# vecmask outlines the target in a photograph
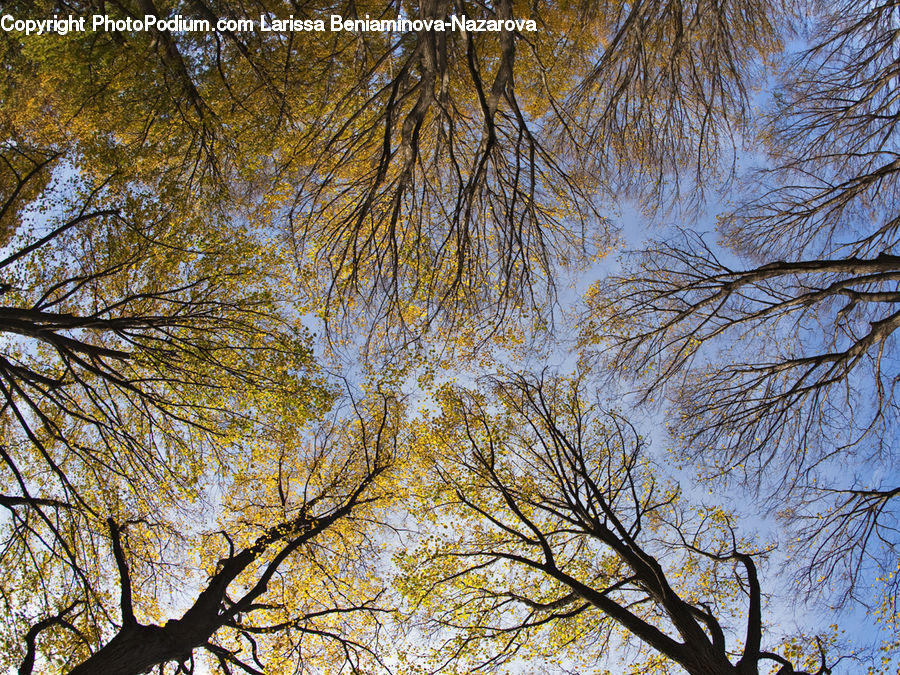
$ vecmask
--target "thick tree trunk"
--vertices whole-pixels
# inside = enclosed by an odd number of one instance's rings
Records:
[[[138,675],[145,672],[155,665],[167,662],[188,660],[195,648],[206,642],[211,634],[203,630],[192,630],[179,620],[166,622],[164,627],[155,626],[133,625],[123,627],[115,637],[85,661],[70,671],[70,675]]]
[[[690,652],[689,661],[681,661],[680,663],[690,675],[751,675],[741,671],[731,663],[725,655],[720,655],[712,653],[703,653],[708,650],[698,650]]]

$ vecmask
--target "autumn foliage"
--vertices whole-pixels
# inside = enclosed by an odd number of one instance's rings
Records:
[[[0,670],[22,674],[611,672],[734,675],[895,672],[900,633],[897,607],[900,481],[896,468],[900,308],[898,79],[900,10],[896,1],[745,0],[552,2],[200,0],[8,1],[1,11],[12,16],[191,17],[208,21],[212,30],[85,30],[61,35],[0,31]],[[332,14],[361,19],[468,17],[534,21],[537,30],[293,31],[216,29],[218,18],[314,19]]]

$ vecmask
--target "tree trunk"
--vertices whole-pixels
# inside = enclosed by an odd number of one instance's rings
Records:
[[[155,626],[133,625],[123,627],[115,637],[81,664],[70,671],[70,675],[138,675],[145,672],[155,665],[172,661],[182,662],[189,659],[194,649],[205,643],[211,634],[205,635],[203,630],[191,630],[178,619],[166,623],[164,627]]]

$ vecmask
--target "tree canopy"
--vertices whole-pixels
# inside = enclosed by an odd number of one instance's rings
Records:
[[[2,10],[10,18],[90,17],[206,20],[206,30],[0,31],[0,604],[0,669],[31,673],[193,673],[665,672],[804,675],[896,669],[899,499],[895,454],[899,253],[896,247],[898,8],[893,0],[866,3],[774,0],[594,2],[344,0],[10,0]],[[260,19],[327,19],[333,13],[348,19],[532,19],[536,30],[262,30]],[[649,240],[610,259],[645,224]],[[837,629],[853,611],[865,628]],[[220,19],[253,19],[251,31]]]

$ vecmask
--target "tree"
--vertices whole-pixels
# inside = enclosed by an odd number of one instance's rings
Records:
[[[566,649],[576,663],[597,661],[612,647],[629,648],[636,672],[668,672],[673,663],[693,674],[757,674],[767,661],[783,675],[804,672],[829,673],[824,643],[818,638],[811,666],[769,650],[758,561],[766,554],[738,536],[727,511],[688,506],[674,485],[660,481],[644,452],[644,440],[625,418],[586,396],[584,382],[546,375],[490,379],[490,391],[445,390],[441,416],[433,426],[434,477],[423,489],[423,509],[440,508],[450,522],[406,558],[405,591],[443,637],[435,670],[494,671],[517,654],[532,661],[541,656],[557,664]],[[494,647],[486,655],[482,650],[486,642]]]
[[[384,400],[372,419],[361,417],[342,430],[332,422],[322,426],[306,448],[296,445],[271,452],[272,456],[255,458],[268,471],[276,461],[281,469],[271,486],[248,490],[246,475],[234,482],[240,496],[231,496],[229,505],[244,522],[216,532],[207,532],[201,560],[209,575],[193,602],[179,618],[148,626],[137,621],[132,598],[132,581],[119,524],[108,520],[111,549],[119,576],[121,625],[115,633],[70,673],[79,675],[93,673],[140,673],[154,665],[180,664],[175,672],[192,672],[195,650],[205,650],[227,674],[233,668],[250,674],[278,668],[313,669],[317,661],[331,672],[343,671],[343,663],[355,671],[361,659],[378,658],[372,645],[361,643],[343,632],[346,614],[376,611],[377,592],[365,598],[362,585],[354,579],[353,594],[347,594],[344,566],[353,567],[353,557],[361,554],[356,519],[382,496],[373,484],[393,461],[393,440],[388,418],[390,401]],[[337,653],[317,654],[314,640],[335,642]],[[302,584],[310,574],[319,582],[311,587]],[[273,482],[272,474],[263,472],[258,479]],[[229,553],[222,555],[223,539]]]
[[[385,495],[373,485],[392,463],[393,403],[389,395],[380,399],[381,408],[361,404],[350,420],[326,419],[337,392],[320,375],[312,357],[309,332],[283,306],[279,261],[259,231],[233,220],[213,218],[204,201],[167,203],[115,175],[99,180],[69,161],[75,150],[43,155],[12,142],[3,148],[6,169],[0,203],[8,223],[0,313],[0,422],[3,428],[0,504],[8,514],[2,525],[0,597],[5,610],[3,665],[21,672],[141,672],[158,663],[187,671],[201,648],[223,668],[253,672],[277,662],[332,664],[334,670],[375,656],[372,647],[352,640],[348,616],[362,610],[374,614],[378,588],[352,577],[368,544],[361,521]],[[196,595],[178,619],[164,622],[166,603]],[[347,597],[350,583],[359,595]]]
[[[533,17],[540,28],[540,40],[523,32],[319,33],[242,32],[92,32],[63,38],[4,36],[6,66],[14,76],[4,95],[26,109],[44,108],[43,137],[69,138],[101,173],[114,169],[177,190],[187,200],[206,191],[218,195],[211,208],[227,204],[281,227],[293,246],[311,310],[323,315],[333,334],[351,339],[363,325],[375,345],[403,346],[431,332],[447,345],[463,334],[476,345],[527,316],[536,327],[550,321],[558,276],[607,251],[615,231],[600,211],[612,185],[626,184],[656,202],[687,166],[700,173],[716,166],[729,133],[746,120],[747,101],[758,63],[779,48],[778,26],[771,19],[781,8],[766,2],[680,4],[663,2],[607,3],[580,8],[506,1],[480,9],[463,2],[304,4],[270,0],[254,3],[252,14],[320,18],[325,11],[350,17],[484,15],[501,19]],[[249,7],[219,0],[129,0],[104,6],[112,19],[179,15],[207,20],[248,15]],[[67,3],[65,12],[91,13],[93,3]],[[40,6],[49,16],[56,6],[48,1]]]
[[[795,8],[792,2],[743,0],[735,3],[646,1],[630,3],[598,3],[588,13],[599,38],[598,58],[588,54],[587,62],[565,99],[555,108],[561,132],[573,135],[573,144],[583,151],[586,170],[615,175],[619,198],[624,190],[649,210],[672,202],[681,210],[723,179],[728,182],[744,131],[751,124],[749,101],[759,87],[760,78],[765,76],[770,59],[781,51],[781,41],[791,34],[788,20]],[[691,189],[683,190],[685,181]]]
[[[657,201],[680,172],[693,165],[698,175],[716,165],[729,133],[746,119],[747,101],[758,63],[779,48],[778,28],[772,19],[781,6],[748,0],[737,3],[602,3],[583,8],[503,0],[485,8],[444,0],[412,4],[381,1],[306,5],[268,0],[253,4],[253,13],[277,17],[320,18],[325,11],[370,18],[469,16],[536,20],[540,39],[523,32],[304,33],[301,37],[279,32],[93,32],[61,38],[5,36],[5,59],[14,77],[10,98],[53,110],[44,126],[76,143],[91,161],[129,173],[137,166],[141,179],[178,187],[188,198],[209,190],[226,203],[278,224],[291,240],[314,307],[333,328],[357,329],[364,315],[373,335],[396,345],[439,330],[444,341],[463,330],[479,336],[495,333],[525,313],[545,322],[559,274],[607,251],[614,231],[600,210],[612,184],[651,185],[644,196]],[[219,0],[126,0],[105,6],[112,19],[181,15],[215,22],[218,17],[245,17],[250,8]],[[92,3],[67,3],[67,11],[90,13]]]
[[[140,673],[155,665],[173,664],[174,672],[192,672],[197,652],[203,652],[226,673],[299,670],[337,672],[368,659],[378,661],[374,632],[365,644],[349,630],[357,613],[370,617],[377,611],[379,588],[355,578],[361,564],[356,558],[366,554],[365,527],[386,494],[375,483],[394,461],[393,402],[383,399],[358,408],[349,419],[336,415],[321,421],[307,437],[297,428],[286,429],[269,443],[252,438],[244,456],[234,453],[233,462],[243,464],[219,485],[226,495],[216,513],[217,525],[196,529],[183,522],[170,532],[154,515],[117,521],[112,515],[94,536],[94,560],[79,554],[69,573],[92,579],[91,594],[82,594],[78,586],[48,589],[65,609],[32,622],[20,649],[11,649],[7,658],[20,658],[19,673],[31,673],[36,662],[43,672],[102,673]],[[163,621],[166,577],[178,584],[170,589],[185,607],[178,617]],[[66,578],[65,572],[41,569],[41,582]],[[91,527],[91,514],[85,514],[83,527]],[[127,506],[116,516],[126,518]]]
[[[858,578],[875,564],[892,571],[896,554],[896,514],[897,476],[891,467],[896,405],[897,252],[896,223],[897,174],[893,80],[895,65],[894,3],[841,3],[819,7],[809,48],[783,69],[784,94],[777,95],[763,133],[773,168],[756,173],[742,204],[718,222],[723,243],[742,258],[734,263],[700,236],[687,232],[653,243],[626,263],[625,270],[596,286],[592,301],[594,323],[586,335],[613,370],[641,377],[643,397],[658,397],[667,382],[677,411],[672,428],[690,457],[702,457],[714,474],[742,478],[774,497],[811,557],[802,575],[811,589],[829,585],[849,596],[856,595]]]
[[[666,191],[662,181],[695,162],[698,173],[716,164],[729,129],[743,119],[755,63],[778,47],[777,31],[769,19],[777,9],[768,3],[701,3],[695,7],[674,3],[599,3],[583,9],[506,1],[496,3],[487,12],[499,18],[535,16],[542,33],[539,40],[522,33],[420,33],[395,39],[359,35],[355,52],[365,67],[347,88],[330,95],[337,103],[313,128],[317,160],[300,183],[288,216],[299,248],[316,259],[327,272],[316,291],[329,297],[324,313],[355,306],[361,295],[377,320],[390,316],[404,340],[424,326],[452,335],[474,317],[477,334],[488,336],[523,310],[543,320],[560,272],[608,249],[610,231],[598,208],[610,185],[655,185],[643,195],[653,202]],[[418,14],[427,17],[474,13],[464,2],[422,2]],[[387,12],[376,5],[365,11],[373,17]]]
[[[77,502],[60,462],[106,467],[125,477],[150,476],[162,487],[171,456],[186,456],[192,439],[184,437],[185,428],[213,436],[243,417],[230,409],[230,398],[237,391],[272,391],[307,398],[303,391],[322,391],[314,376],[308,340],[300,327],[279,315],[275,297],[258,268],[259,243],[236,227],[218,233],[196,213],[157,205],[142,195],[107,194],[104,185],[83,187],[74,179],[43,193],[42,210],[32,228],[20,223],[1,264],[4,282],[1,332],[6,336],[0,368],[0,389],[8,430],[5,464],[14,475],[19,473],[14,454],[33,455]],[[64,189],[77,192],[73,199],[66,198]],[[27,481],[16,479],[22,491]]]
[[[603,2],[575,5],[507,0],[475,5],[462,0],[317,2],[198,0],[123,0],[26,3],[12,0],[3,9],[18,14],[107,12],[113,19],[182,14],[216,23],[219,16],[317,17],[335,11],[349,18],[533,17],[540,33],[412,30],[299,34],[291,31],[91,31],[71,36],[0,34],[0,243],[6,247],[0,265],[0,505],[6,509],[0,558],[6,664],[19,670],[139,671],[155,664],[188,672],[199,650],[222,672],[379,667],[380,589],[364,563],[376,556],[379,509],[397,495],[393,451],[397,394],[386,393],[345,419],[322,419],[337,397],[313,361],[315,343],[300,319],[312,313],[325,322],[327,337],[362,342],[366,357],[383,347],[390,390],[409,374],[404,349],[411,345],[470,355],[489,340],[550,325],[559,279],[610,249],[615,230],[603,216],[604,200],[625,187],[651,208],[679,195],[688,172],[701,188],[746,126],[755,84],[784,33],[776,0]],[[768,657],[788,672],[795,657],[761,652],[758,610],[748,611],[743,651],[726,651],[728,600],[740,595],[725,579],[732,566],[752,608],[761,606],[755,561],[721,514],[695,528],[698,540],[677,538],[689,528],[673,492],[660,503],[626,499],[613,478],[592,497],[668,534],[648,543],[634,527],[581,534],[619,552],[603,559],[611,574],[639,565],[622,579],[571,576],[674,663],[746,670]],[[484,462],[440,469],[466,487],[459,466],[487,481],[470,500],[494,523],[531,493],[489,478]],[[831,532],[850,532],[840,514],[876,533],[886,524],[880,510],[896,492],[853,485],[847,507],[824,521]],[[512,601],[564,623],[592,612],[588,607],[569,616],[571,588],[530,559],[536,580],[549,573],[546,597]],[[887,308],[890,278],[848,284],[857,304],[836,320],[845,332],[863,325],[863,306]],[[647,576],[678,559],[713,581],[715,604],[704,607],[698,589]],[[811,274],[831,283],[845,279],[830,263],[893,264],[892,253],[864,247],[847,256],[829,252]],[[645,495],[636,439],[621,456],[606,452],[607,472],[621,464],[632,495]],[[884,45],[861,68],[878,63],[874,83],[891,78]],[[609,423],[623,449],[634,434],[613,414]],[[889,97],[876,93],[875,121],[891,112]],[[860,106],[833,114],[834,126],[850,125]],[[862,193],[889,174],[872,169]],[[789,268],[770,278],[782,280],[808,272]],[[526,639],[530,616],[510,633]],[[884,43],[877,19],[864,24]],[[821,158],[842,145],[821,142]],[[859,30],[848,24],[847,53]],[[752,282],[755,303],[770,302]],[[470,409],[477,396],[458,395]]]

